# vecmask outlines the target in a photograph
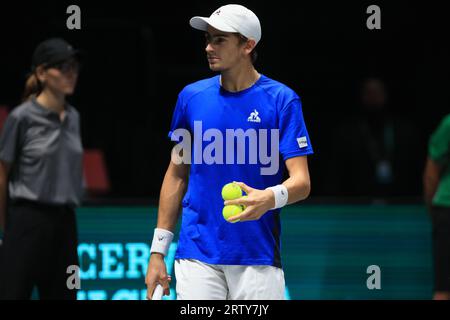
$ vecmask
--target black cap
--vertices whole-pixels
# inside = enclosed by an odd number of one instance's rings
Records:
[[[52,38],[44,41],[39,44],[36,48],[33,54],[32,61],[32,70],[35,70],[36,67],[43,64],[50,65],[64,61],[79,55],[79,51],[74,49],[68,42],[61,38]]]

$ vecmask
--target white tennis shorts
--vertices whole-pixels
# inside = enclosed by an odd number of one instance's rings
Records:
[[[242,265],[216,265],[208,264],[192,259],[177,259],[175,263],[176,291],[178,300],[285,300],[285,284],[284,273],[282,269],[277,267],[261,265],[252,266]]]

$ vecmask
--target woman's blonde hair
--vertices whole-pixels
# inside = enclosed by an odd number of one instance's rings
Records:
[[[32,96],[36,96],[40,94],[41,93],[43,89],[43,85],[40,81],[37,76],[36,71],[35,71],[29,75],[26,81],[22,99],[24,101],[26,101],[32,98]]]

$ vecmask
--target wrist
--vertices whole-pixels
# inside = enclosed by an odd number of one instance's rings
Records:
[[[273,191],[269,189],[265,189],[265,190],[267,193],[268,200],[267,201],[269,208],[270,209],[274,208],[275,206],[275,195]]]
[[[151,252],[150,255],[151,253],[151,257],[157,258],[160,259],[164,259],[165,256],[161,253],[159,252]]]
[[[269,190],[273,192],[274,204],[272,208],[270,209],[276,209],[284,207],[287,204],[288,200],[288,191],[287,189],[284,185],[280,184],[275,186],[266,188],[266,190]]]
[[[155,228],[152,244],[150,250],[151,254],[156,253],[161,254],[163,257],[167,255],[169,248],[174,236],[174,234],[168,230],[163,229],[159,228]]]

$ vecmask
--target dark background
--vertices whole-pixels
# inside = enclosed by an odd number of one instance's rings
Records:
[[[420,201],[422,190],[422,174],[429,136],[444,115],[449,112],[449,55],[446,11],[441,3],[396,1],[384,2],[238,1],[257,13],[262,25],[262,39],[257,48],[259,56],[255,66],[258,71],[291,87],[302,97],[304,115],[315,153],[309,160],[313,188],[310,201],[317,199],[365,199],[382,198],[391,201]],[[81,115],[84,148],[98,148],[104,151],[112,188],[108,198],[141,198],[157,201],[163,177],[169,161],[171,145],[167,135],[178,92],[187,84],[214,75],[208,68],[205,57],[203,34],[191,28],[187,22],[194,15],[208,16],[218,7],[228,3],[221,1],[144,1],[112,1],[9,2],[0,4],[0,103],[12,108],[19,104],[33,49],[41,40],[59,35],[86,52],[76,92],[70,99]],[[348,163],[363,163],[367,161],[357,146],[343,140],[362,116],[358,99],[361,80],[369,76],[380,77],[386,84],[391,115],[409,124],[404,131],[403,148],[396,169],[402,177],[394,187],[375,194],[370,191],[370,181],[354,172]],[[66,9],[71,3],[81,6],[82,30],[66,30]],[[381,7],[381,30],[368,30],[366,26],[366,9],[372,3]]]

